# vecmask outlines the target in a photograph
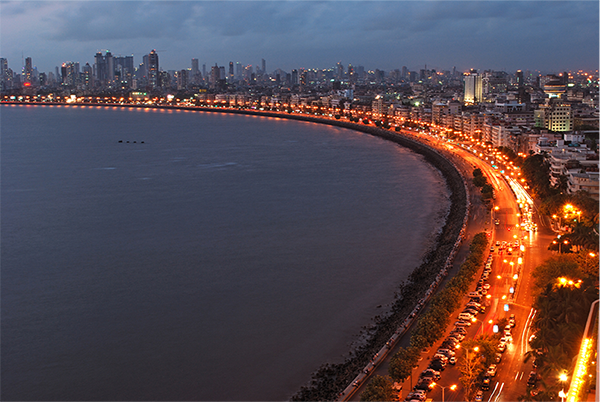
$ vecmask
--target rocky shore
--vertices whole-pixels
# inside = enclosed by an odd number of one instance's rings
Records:
[[[344,362],[333,364],[324,364],[313,374],[310,383],[304,386],[291,397],[291,401],[313,401],[336,400],[340,394],[369,363],[373,357],[389,340],[422,301],[440,273],[446,270],[448,260],[453,254],[456,244],[460,242],[468,208],[468,196],[462,176],[451,162],[435,150],[405,136],[382,129],[350,123],[332,121],[328,123],[338,126],[357,130],[395,142],[424,156],[427,161],[441,172],[451,192],[450,198],[451,204],[444,226],[420,265],[415,269],[404,283],[399,284],[390,313],[382,317],[376,317],[373,327],[368,333],[364,343],[351,352]],[[315,119],[315,122],[322,123],[322,120]]]

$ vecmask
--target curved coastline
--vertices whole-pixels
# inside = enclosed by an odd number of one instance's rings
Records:
[[[374,326],[365,338],[363,343],[350,352],[349,356],[341,363],[323,365],[313,373],[312,378],[308,384],[303,386],[292,396],[290,400],[335,400],[342,394],[343,390],[362,374],[366,376],[368,367],[373,365],[373,357],[393,339],[397,339],[400,329],[406,329],[406,321],[417,312],[445,274],[460,241],[469,212],[468,201],[468,192],[464,178],[458,169],[449,159],[433,148],[417,140],[400,133],[374,127],[344,121],[324,119],[312,116],[244,109],[231,109],[161,105],[93,104],[68,104],[53,102],[1,102],[5,104],[71,106],[147,108],[160,109],[178,109],[194,111],[240,114],[290,119],[330,125],[354,130],[382,138],[388,140],[422,155],[426,161],[440,171],[450,191],[450,207],[444,224],[419,266],[415,268],[404,283],[399,284],[392,307],[387,315],[375,318]]]

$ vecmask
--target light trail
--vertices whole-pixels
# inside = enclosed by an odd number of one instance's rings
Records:
[[[501,395],[502,390],[504,385],[504,383],[502,383],[498,392],[498,394],[494,400],[494,402],[498,401],[498,400]]]
[[[500,383],[496,382],[494,389],[490,395],[488,401],[489,402],[491,402],[492,399],[499,385],[499,384]]]
[[[523,356],[526,352],[527,354],[529,336],[531,323],[533,320],[536,314],[536,310],[532,308],[525,324],[521,337],[521,353]]]

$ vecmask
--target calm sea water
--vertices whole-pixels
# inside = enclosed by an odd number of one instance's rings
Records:
[[[440,175],[417,155],[389,142],[348,130],[308,123],[266,118],[180,111],[128,110],[95,107],[1,106],[1,234],[2,400],[284,400],[293,394],[323,362],[341,361],[362,327],[392,299],[395,286],[415,268],[447,208],[447,191]]]

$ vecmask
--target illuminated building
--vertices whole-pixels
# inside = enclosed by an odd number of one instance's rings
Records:
[[[535,126],[557,132],[572,131],[572,116],[571,105],[563,103],[554,99],[547,99],[545,105],[540,105],[539,109],[534,112]]]
[[[483,99],[483,93],[482,76],[478,74],[475,70],[471,70],[471,73],[470,73],[464,77],[464,103],[480,103]]]
[[[149,53],[148,58],[147,70],[148,78],[148,82],[149,86],[153,89],[160,87],[159,60],[158,55],[154,49]]]

